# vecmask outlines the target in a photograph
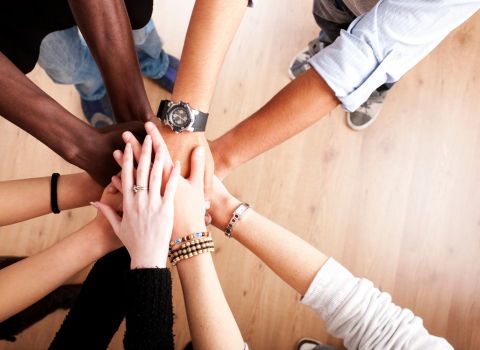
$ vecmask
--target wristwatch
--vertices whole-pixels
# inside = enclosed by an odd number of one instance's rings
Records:
[[[184,131],[194,132],[197,131],[205,132],[208,116],[209,114],[201,112],[190,107],[188,103],[181,102],[176,104],[168,100],[162,100],[158,110],[157,117],[163,121],[165,125],[169,125],[175,133],[180,133]]]
[[[252,207],[250,205],[246,203],[241,203],[233,213],[233,215],[227,227],[224,232],[227,237],[231,238],[231,233],[238,220],[240,220],[248,209]]]

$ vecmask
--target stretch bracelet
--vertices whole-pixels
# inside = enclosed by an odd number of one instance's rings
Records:
[[[189,254],[188,252],[184,254],[178,255],[177,257],[173,257],[173,259],[171,259],[171,262],[172,266],[176,266],[177,263],[181,260],[185,260],[198,255],[205,253],[213,253],[215,250],[213,244],[213,242],[210,242],[211,246],[194,251],[191,251]]]
[[[203,232],[199,233],[196,233],[192,235],[186,236],[182,238],[177,239],[170,242],[170,249],[176,244],[183,242],[185,242],[196,238],[203,237],[211,237],[211,233],[209,232]]]
[[[53,213],[55,214],[59,214],[60,212],[59,207],[58,209],[57,192],[57,185],[58,177],[61,175],[57,173],[53,173],[51,179],[51,208]]]
[[[189,253],[193,250],[198,250],[209,247],[212,243],[213,246],[213,240],[210,238],[202,239],[204,238],[197,240],[188,242],[184,244],[178,249],[174,251],[170,251],[169,256],[170,258],[175,257],[181,254]]]

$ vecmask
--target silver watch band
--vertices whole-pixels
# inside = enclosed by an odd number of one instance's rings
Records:
[[[224,232],[227,237],[231,238],[231,233],[238,220],[240,220],[247,210],[252,207],[250,205],[246,203],[242,203],[234,212],[231,219]]]

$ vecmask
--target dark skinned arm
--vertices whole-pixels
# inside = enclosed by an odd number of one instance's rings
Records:
[[[142,139],[145,134],[142,122],[133,122],[110,126],[99,130],[83,122],[71,114],[34,84],[0,52],[0,90],[2,94],[0,101],[0,115],[27,132],[43,143],[67,161],[87,171],[94,180],[104,187],[109,183],[112,175],[118,173],[119,168],[112,156],[114,150],[123,147],[123,142],[121,136],[124,131],[130,130]]]
[[[97,64],[103,79],[116,121],[119,123],[138,120],[143,122],[155,121],[156,116],[151,108],[145,91],[128,14],[123,0],[69,0],[69,4],[74,17]]]
[[[310,69],[291,82],[269,101],[265,106],[221,137],[210,144],[211,149],[215,162],[215,173],[219,179],[223,179],[235,168],[249,160],[287,140],[310,126],[334,109],[340,102],[336,97],[333,91],[314,69]]]

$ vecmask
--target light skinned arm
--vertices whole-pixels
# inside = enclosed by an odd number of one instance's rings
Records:
[[[188,28],[172,97],[173,103],[184,102],[189,103],[191,107],[205,113],[209,113],[210,106],[221,68],[228,50],[244,15],[248,4],[248,0],[196,0]],[[203,132],[184,132],[180,134],[175,134],[170,127],[158,122],[157,124],[169,149],[172,159],[181,161],[182,167],[182,176],[187,177],[190,171],[190,159],[193,149],[199,145],[203,145],[206,150],[205,185],[205,200],[210,202],[212,193],[212,180],[214,165],[211,153]]]
[[[0,203],[0,226],[8,225],[20,222],[48,214],[52,212],[51,203],[51,177],[43,177],[41,178],[35,178],[0,182],[0,192],[2,199]],[[77,174],[61,175],[57,181],[57,197],[58,207],[61,211],[86,206],[91,202],[97,200],[102,196],[103,188],[94,181],[86,172]]]
[[[0,321],[4,321],[42,298],[60,286],[71,277],[106,254],[121,246],[120,242],[114,233],[109,223],[100,212],[95,219],[84,227],[69,236],[63,240],[41,252],[0,270],[0,312]],[[121,200],[121,194],[109,194],[107,189],[102,199],[117,208]]]
[[[244,349],[244,342],[235,320],[223,293],[210,253],[205,253],[178,263],[177,267],[182,286],[192,340],[194,348],[199,350],[226,349],[239,350]],[[132,237],[132,244],[128,243],[125,238],[120,237],[131,254],[132,262],[132,267],[166,267],[166,258],[170,241],[193,233],[205,231],[204,214],[203,180],[205,163],[205,151],[203,146],[199,146],[194,150],[191,161],[191,174],[189,179],[180,178],[176,192],[174,206],[177,225],[173,226],[173,204],[168,210],[171,216],[170,220],[174,229],[167,234],[158,230],[147,239],[141,239],[143,234],[128,235],[124,233],[123,237]],[[117,160],[122,167],[122,179],[114,177],[113,182],[120,191],[131,189],[134,183],[130,180],[133,167],[133,156],[132,147],[127,146],[124,154],[119,154]],[[160,135],[156,128],[148,129],[148,123],[146,127],[149,135],[145,140],[141,152],[145,152],[145,147],[157,146],[156,150],[161,150]],[[148,174],[150,159],[150,154],[146,153],[145,157],[147,161],[142,161],[142,156],[137,153],[135,157],[140,165],[136,174]],[[152,185],[152,177],[161,183],[162,177],[156,169],[157,160],[155,160],[150,181],[150,193],[160,191],[160,184]],[[94,203],[103,210],[117,232],[117,223],[120,219],[112,210],[98,203]],[[165,162],[163,169],[164,177],[174,173],[169,162]],[[163,235],[161,243],[153,244],[153,237]],[[134,254],[134,248],[129,249],[129,246],[140,248]],[[167,183],[164,196],[169,192]],[[127,217],[124,211],[123,223]],[[179,163],[175,166],[179,172]],[[138,224],[134,227],[146,227]]]
[[[330,112],[340,103],[332,90],[315,70],[310,69],[291,82],[276,95],[261,109],[216,140],[210,143],[211,149],[215,164],[215,174],[221,181],[234,169],[240,165],[285,141],[312,125]]]
[[[260,259],[277,275],[301,295],[305,294],[318,272],[328,259],[324,254],[299,237],[264,217],[257,213],[252,209],[248,209],[242,218],[236,224],[231,235]],[[209,211],[213,225],[223,231],[227,226],[236,208],[241,204],[239,200],[230,195],[218,178],[214,177],[214,201]]]

